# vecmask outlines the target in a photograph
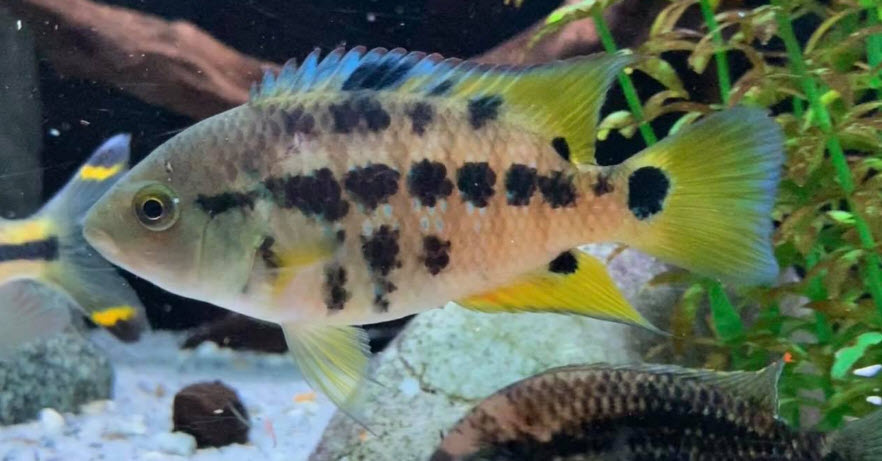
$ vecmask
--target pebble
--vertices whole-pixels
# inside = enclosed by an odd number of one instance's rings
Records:
[[[105,435],[127,436],[142,435],[147,433],[147,427],[145,421],[144,416],[139,414],[134,414],[129,419],[120,421],[105,430]]]
[[[172,432],[170,433],[160,433],[153,437],[153,442],[158,450],[168,454],[188,456],[194,453],[196,449],[196,441],[194,437],[188,434],[180,432]]]
[[[40,411],[39,416],[40,424],[44,432],[52,434],[57,434],[61,432],[65,426],[65,421],[63,416],[55,410],[51,408],[45,408]]]
[[[114,405],[112,401],[108,400],[95,400],[81,405],[80,410],[82,414],[91,415],[99,415],[113,409]]]

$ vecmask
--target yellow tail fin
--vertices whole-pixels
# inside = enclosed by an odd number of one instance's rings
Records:
[[[623,235],[625,243],[670,262],[702,274],[741,284],[758,284],[771,282],[778,275],[778,266],[773,254],[771,242],[772,225],[771,210],[774,203],[783,157],[783,138],[778,125],[760,109],[734,108],[710,116],[649,148],[623,163],[616,171],[616,180],[627,193],[627,205],[634,219]]]

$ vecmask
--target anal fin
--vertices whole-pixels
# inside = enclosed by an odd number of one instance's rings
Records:
[[[365,384],[365,376],[370,354],[367,333],[361,328],[349,326],[326,326],[290,324],[282,326],[289,349],[307,382],[315,389],[325,394],[334,404],[354,417],[359,394],[360,386]]]
[[[571,250],[561,254],[545,267],[520,276],[508,285],[457,301],[462,307],[483,312],[545,312],[574,314],[639,326],[655,331],[660,332],[629,303],[610,276],[602,262],[582,251]]]

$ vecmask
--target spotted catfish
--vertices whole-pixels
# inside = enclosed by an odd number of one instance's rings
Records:
[[[456,301],[468,308],[489,312],[524,311],[580,314],[650,327],[617,290],[601,262],[573,248],[588,242],[617,240],[704,274],[745,283],[767,282],[778,272],[770,247],[770,212],[781,160],[782,139],[776,124],[758,110],[736,109],[713,115],[613,168],[593,166],[595,129],[603,99],[617,73],[634,61],[629,54],[595,55],[529,67],[493,66],[400,50],[357,49],[309,55],[301,65],[287,64],[278,76],[269,73],[246,104],[196,124],[158,147],[91,210],[84,235],[107,259],[171,291],[283,325],[291,351],[310,382],[340,405],[349,402],[366,366],[365,334],[351,326],[393,319]]]
[[[0,356],[6,355],[19,345],[32,339],[49,335],[65,327],[70,319],[68,307],[50,292],[55,291],[81,308],[92,321],[106,328],[119,338],[126,341],[136,341],[147,325],[143,307],[137,296],[125,280],[117,274],[114,268],[86,243],[82,235],[82,220],[86,212],[105,191],[128,170],[130,135],[117,135],[104,142],[77,172],[70,182],[39,211],[27,219],[9,220],[0,219]]]

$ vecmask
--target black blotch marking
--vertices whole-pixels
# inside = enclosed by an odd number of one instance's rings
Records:
[[[497,119],[499,114],[499,109],[503,101],[501,95],[488,95],[482,97],[476,98],[469,101],[468,106],[470,124],[474,129],[478,129],[484,126],[487,121],[491,121]]]
[[[507,196],[507,204],[515,206],[524,206],[528,205],[532,196],[535,192],[537,178],[536,169],[522,164],[513,164],[506,173],[505,181],[505,185]]]
[[[434,110],[432,106],[425,102],[417,102],[407,111],[407,115],[411,118],[412,124],[412,131],[421,137],[425,132],[427,126],[432,122],[434,115]]]
[[[407,185],[409,193],[417,198],[423,206],[432,207],[436,205],[437,200],[446,198],[451,195],[453,188],[453,184],[446,176],[447,170],[444,164],[439,162],[433,162],[426,159],[419,162],[414,163],[409,173],[407,180]]]
[[[568,143],[564,137],[557,137],[552,140],[552,146],[558,154],[566,161],[570,161],[570,151]]]
[[[284,111],[282,116],[284,124],[284,128],[287,135],[291,136],[297,133],[311,133],[315,126],[315,118],[309,113],[305,112],[302,105],[298,105],[297,107]]]
[[[327,221],[336,221],[347,215],[350,204],[342,199],[342,189],[335,179],[332,172],[327,168],[322,168],[309,175],[302,176],[272,177],[264,181],[264,185],[276,203],[283,208],[296,208],[308,216],[320,216]]]
[[[659,168],[650,166],[646,166],[638,169],[629,175],[628,185],[629,189],[628,196],[628,206],[634,216],[641,220],[646,219],[662,210],[664,201],[669,191],[670,183],[666,174]]]
[[[398,230],[382,224],[371,236],[362,235],[362,253],[372,273],[375,287],[375,293],[374,304],[382,311],[388,310],[389,302],[386,296],[398,288],[386,278],[392,270],[401,266],[401,262],[398,258],[399,248],[398,241],[400,234]]]
[[[274,269],[280,268],[282,264],[281,260],[272,248],[275,243],[275,239],[270,236],[266,236],[258,249],[258,254],[267,268]]]
[[[356,68],[343,84],[341,88],[344,91],[367,90],[381,90],[389,87],[399,82],[404,76],[413,66],[412,62],[401,61],[388,58],[379,62],[365,63]]]
[[[334,131],[340,133],[349,133],[358,128],[362,128],[374,132],[380,131],[385,129],[391,124],[391,118],[389,114],[376,99],[368,96],[364,96],[355,98],[348,99],[338,104],[329,104],[329,110],[333,118],[334,126]]]
[[[440,96],[445,94],[452,88],[454,83],[452,80],[448,79],[443,81],[429,91],[428,96]]]
[[[197,205],[211,217],[216,216],[230,210],[242,208],[247,208],[253,210],[255,201],[257,194],[253,192],[225,192],[214,196],[198,195],[196,201]]]
[[[336,264],[332,264],[325,269],[325,279],[324,283],[325,301],[328,310],[335,311],[343,310],[346,302],[350,299],[351,295],[345,288],[347,281],[347,277],[346,270],[341,266]]]
[[[336,239],[338,243],[343,243],[345,240],[346,235],[345,230],[341,229],[336,232]]]
[[[448,265],[450,260],[449,253],[451,246],[451,241],[442,240],[436,236],[426,236],[423,240],[423,247],[424,251],[423,260],[426,267],[432,275],[437,275]]]
[[[578,268],[578,263],[576,258],[570,250],[562,253],[549,263],[548,270],[553,273],[564,274],[571,274],[576,272]]]
[[[344,184],[346,189],[356,201],[363,205],[368,211],[372,211],[381,203],[386,203],[390,197],[397,193],[400,174],[399,172],[383,164],[375,164],[364,167],[355,168],[344,176]]]
[[[602,174],[598,174],[597,181],[596,183],[592,185],[592,191],[595,196],[599,197],[606,194],[614,191],[614,186],[609,180],[609,176]]]
[[[457,186],[463,196],[463,200],[468,201],[478,208],[488,206],[488,200],[494,193],[493,187],[496,180],[496,175],[487,162],[466,162],[457,172]]]
[[[38,260],[53,261],[59,259],[59,243],[58,238],[53,236],[42,240],[38,240],[19,244],[4,244],[0,245],[0,262],[20,260]]]
[[[554,208],[569,206],[574,205],[576,198],[576,190],[571,178],[560,171],[553,171],[550,176],[540,176],[538,180],[538,186],[546,202]]]

